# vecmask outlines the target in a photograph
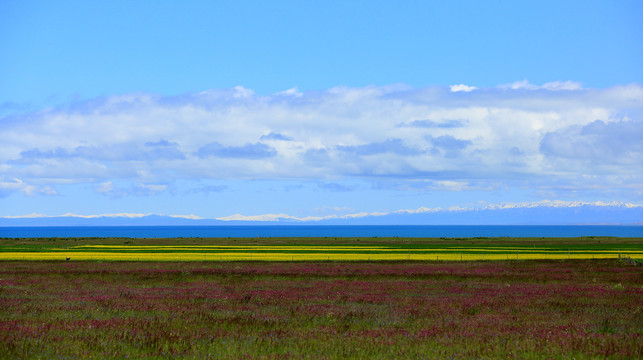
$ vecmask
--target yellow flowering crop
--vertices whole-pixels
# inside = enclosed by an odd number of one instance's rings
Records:
[[[390,246],[254,246],[250,245],[236,246],[133,246],[107,245],[86,245],[74,247],[51,249],[41,252],[27,251],[14,251],[0,252],[0,260],[60,260],[119,261],[365,261],[408,260],[457,261],[504,260],[567,259],[588,259],[615,258],[622,256],[643,259],[643,251],[639,250],[626,251],[610,250],[590,251],[586,250],[536,249],[523,248],[517,250],[509,247],[503,248],[416,248],[412,249]]]

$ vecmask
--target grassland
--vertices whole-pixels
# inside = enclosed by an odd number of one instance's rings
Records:
[[[538,359],[597,358],[638,359],[643,357],[643,265],[631,259],[522,259],[520,250],[546,252],[632,254],[641,249],[641,239],[333,239],[1,239],[2,252],[70,254],[71,260],[35,261],[0,261],[0,358],[151,358],[173,357],[193,359],[336,359],[515,358]],[[268,255],[278,245],[282,253],[306,255],[335,245],[334,253],[380,255],[384,250],[413,252],[411,260],[307,261],[208,260],[174,261],[79,261],[81,253],[105,251],[139,256],[142,246],[148,254],[192,254],[219,256],[224,252],[259,255],[262,246]],[[509,261],[413,260],[423,252],[476,254],[488,250],[515,256]]]

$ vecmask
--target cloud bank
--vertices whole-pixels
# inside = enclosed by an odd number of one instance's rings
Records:
[[[523,81],[494,88],[482,88],[461,84],[448,87],[410,88],[402,85],[355,88],[338,87],[320,91],[299,92],[295,89],[262,97],[242,87],[169,97],[141,94],[105,97],[38,111],[0,117],[0,197],[12,193],[56,195],[56,184],[90,184],[95,192],[116,197],[126,193],[155,194],[171,189],[167,184],[175,180],[229,179],[295,179],[333,182],[341,178],[382,179],[431,182],[435,184],[457,183],[460,189],[474,187],[485,188],[510,184],[555,194],[586,189],[597,192],[607,190],[636,199],[640,198],[643,186],[643,89],[639,84],[622,85],[600,89],[586,89],[576,82],[551,82],[539,86]],[[118,189],[111,185],[115,181],[135,183],[132,189]]]

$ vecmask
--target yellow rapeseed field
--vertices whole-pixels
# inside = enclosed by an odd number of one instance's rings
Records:
[[[103,245],[85,245],[67,248],[50,249],[40,252],[24,250],[0,252],[0,260],[61,260],[120,261],[370,261],[411,260],[456,261],[561,259],[592,259],[617,258],[621,256],[643,259],[643,251],[632,250],[627,252],[607,250],[596,251],[580,250],[566,250],[542,248],[535,249],[503,247],[483,248],[417,248],[411,249],[386,246],[254,246],[250,245],[238,246],[137,246]]]

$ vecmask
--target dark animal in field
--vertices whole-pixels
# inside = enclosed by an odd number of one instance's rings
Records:
[[[68,257],[66,257],[66,260],[69,261],[71,259]]]

